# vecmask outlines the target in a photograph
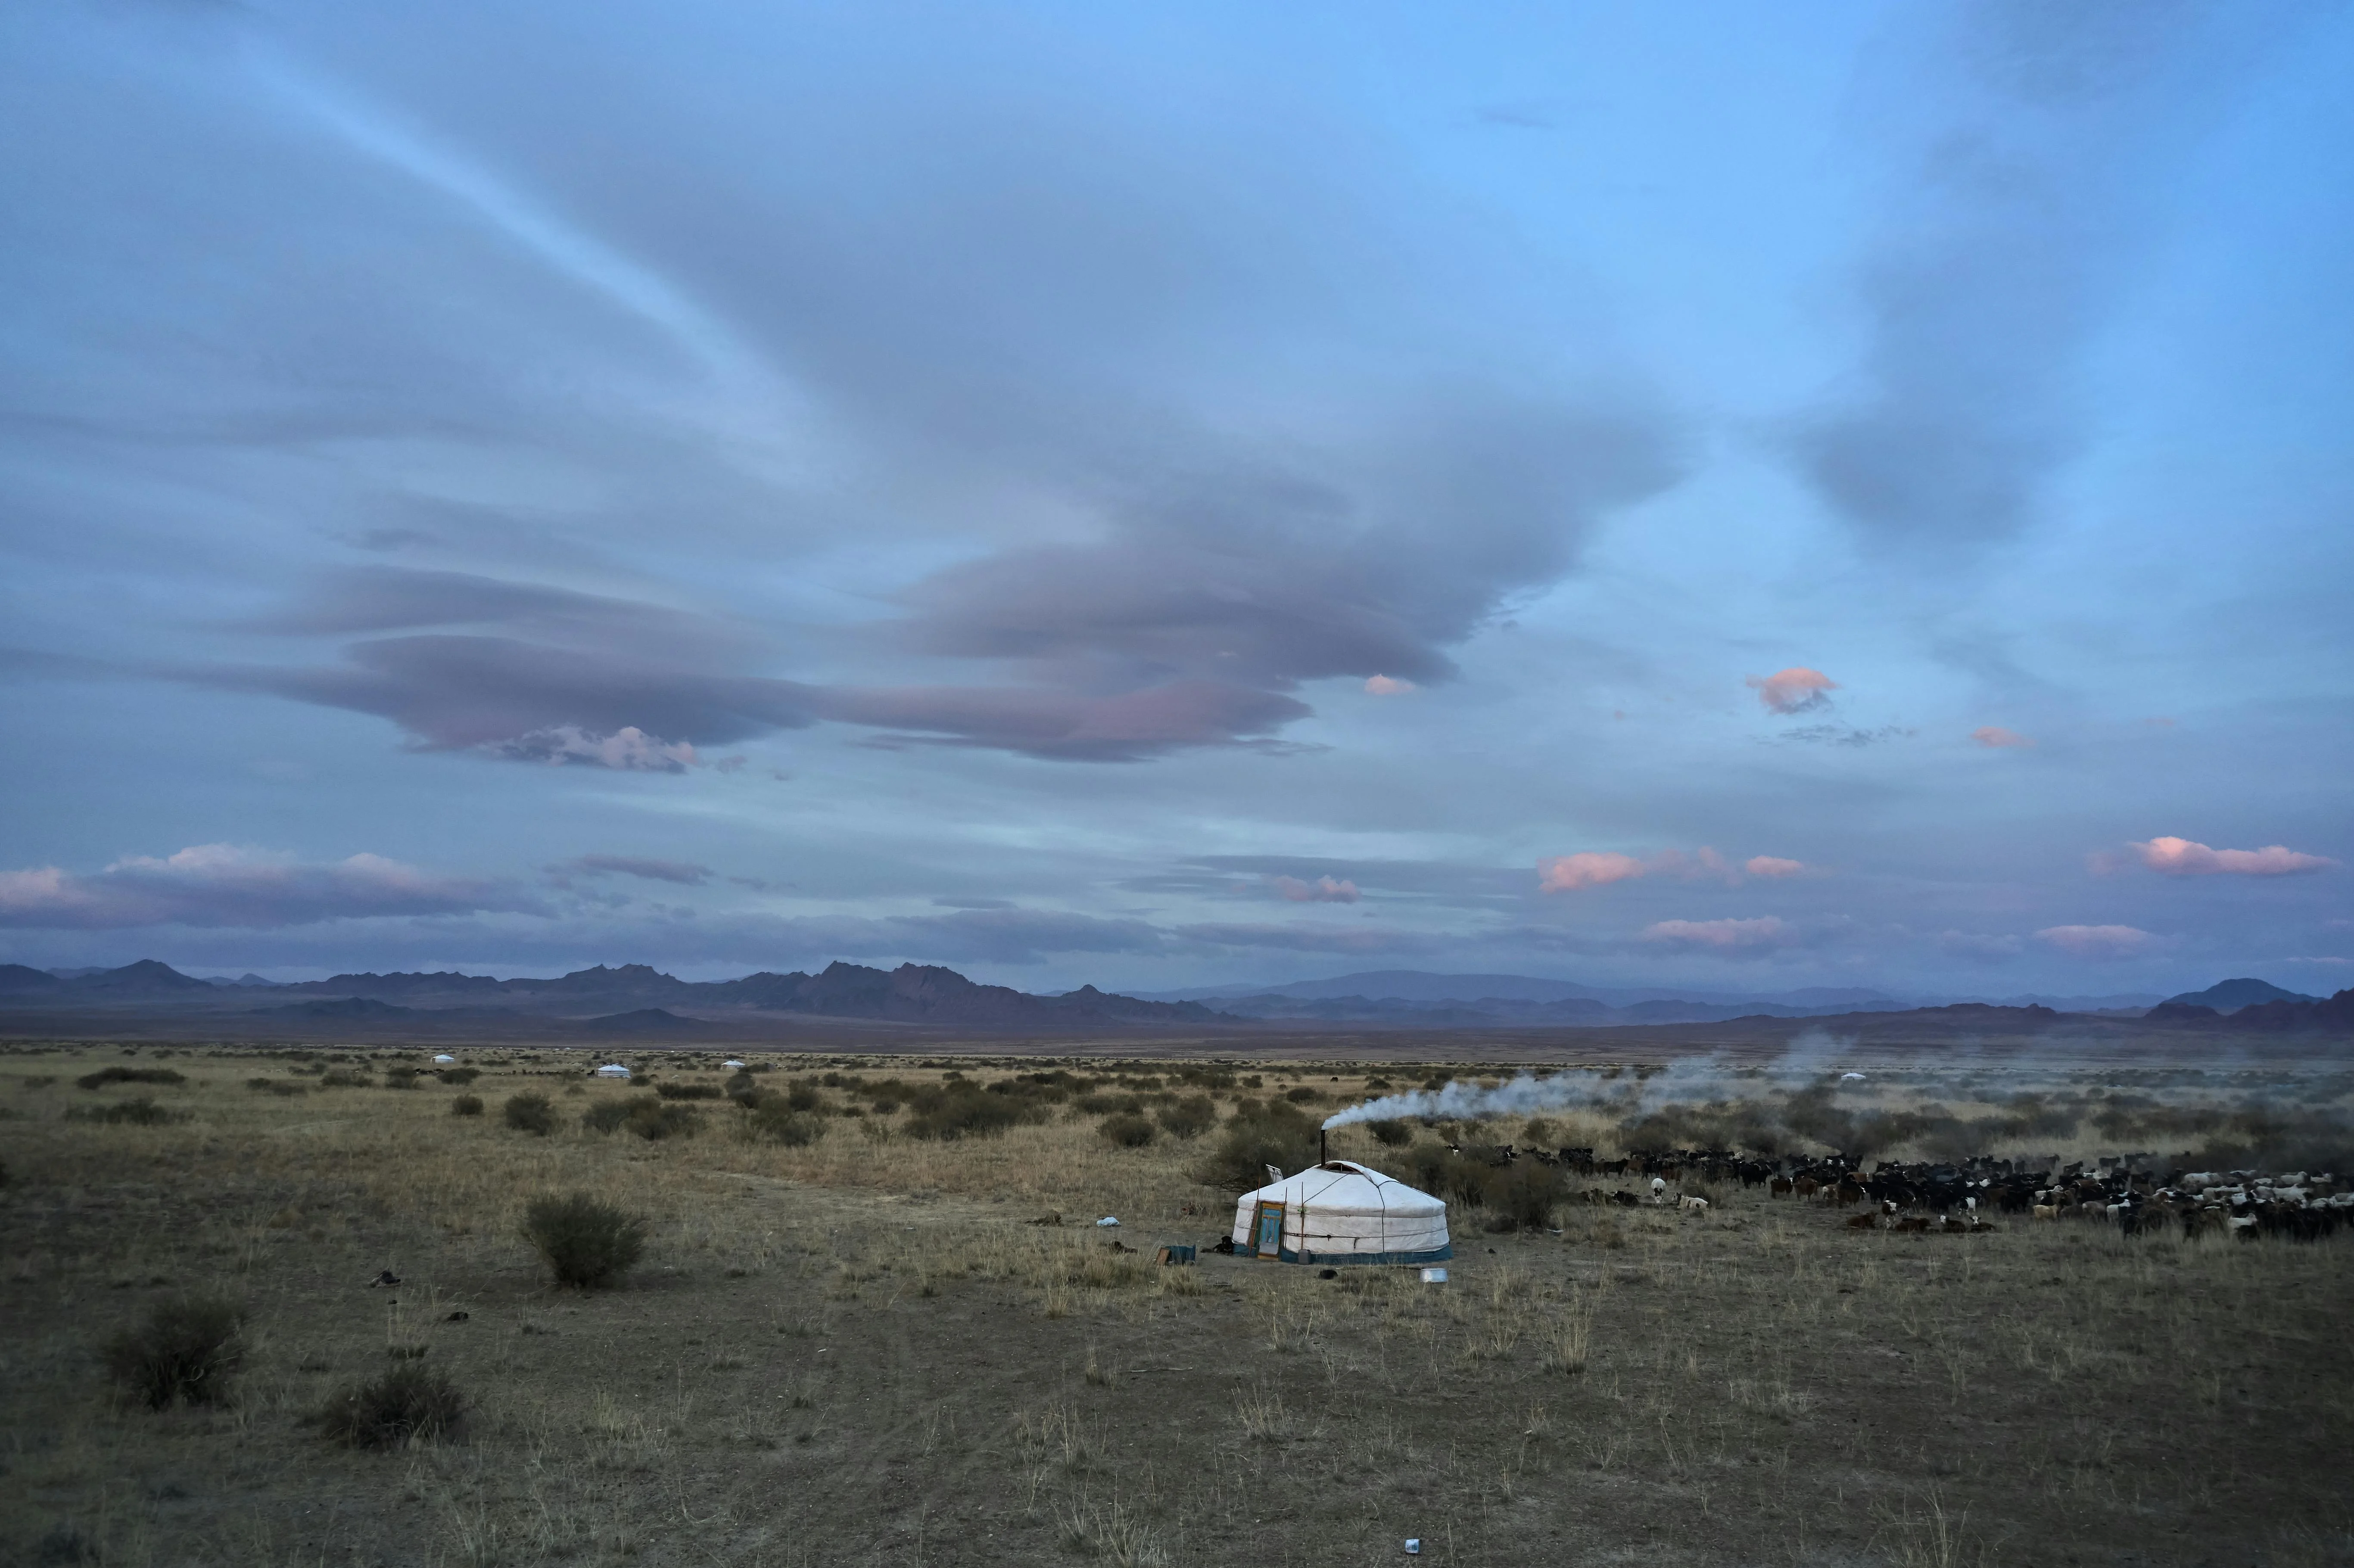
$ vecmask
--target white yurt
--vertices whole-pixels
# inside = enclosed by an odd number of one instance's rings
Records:
[[[620,1064],[607,1064],[595,1069],[594,1075],[600,1078],[618,1079],[627,1080],[632,1076],[630,1068]]]
[[[1415,1265],[1443,1261],[1452,1256],[1444,1202],[1352,1160],[1331,1160],[1243,1195],[1238,1201],[1232,1239],[1235,1255],[1319,1265]]]

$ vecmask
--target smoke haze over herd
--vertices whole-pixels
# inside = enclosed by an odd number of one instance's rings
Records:
[[[1608,4],[1537,13],[1211,9],[231,5],[129,1],[12,6],[1,19],[0,692],[10,732],[0,825],[0,961],[313,977],[355,969],[531,973],[642,961],[688,978],[914,960],[1024,990],[1156,991],[1355,970],[1475,970],[1732,993],[1872,985],[1927,995],[2174,993],[2229,974],[2323,995],[2354,984],[2354,456],[2353,13],[2298,5],[1865,5],[1717,13]]]

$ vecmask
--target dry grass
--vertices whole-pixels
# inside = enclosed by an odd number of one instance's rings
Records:
[[[2349,1529],[2330,1457],[2354,1448],[2354,1358],[2334,1312],[2354,1284],[2354,1246],[2182,1242],[2070,1224],[1938,1238],[1845,1233],[1830,1212],[1728,1188],[1707,1216],[1569,1207],[1558,1235],[1458,1230],[1453,1284],[1424,1287],[1410,1270],[1315,1271],[1205,1255],[1194,1268],[1155,1267],[1153,1244],[1222,1234],[1231,1201],[1188,1178],[1204,1147],[1173,1135],[1118,1148],[1069,1111],[952,1142],[906,1137],[905,1116],[822,1117],[827,1133],[801,1145],[718,1136],[740,1112],[709,1100],[705,1137],[654,1140],[583,1131],[560,1058],[470,1053],[486,1104],[536,1094],[562,1107],[546,1137],[450,1112],[459,1086],[423,1077],[401,1093],[366,1086],[416,1060],[309,1062],[230,1051],[175,1054],[182,1082],[134,1086],[179,1121],[68,1122],[65,1110],[133,1091],[53,1086],[126,1060],[111,1048],[0,1056],[12,1183],[0,1193],[0,1275],[14,1334],[0,1390],[0,1561],[72,1550],[129,1566],[378,1560],[391,1563],[1037,1563],[1068,1553],[1114,1563],[1360,1561],[1420,1535],[1432,1561],[1499,1563],[1612,1557],[1670,1564],[1750,1562],[1770,1542],[1802,1562],[1919,1563],[2242,1556],[2259,1520],[2266,1562],[2344,1563]],[[152,1414],[102,1398],[89,1372],[99,1331],[184,1290],[245,1303],[247,1358],[231,1404]],[[573,1191],[647,1218],[644,1259],[619,1287],[591,1295],[552,1289],[515,1232],[526,1194]],[[402,1368],[432,1369],[476,1402],[458,1439],[381,1455],[339,1450],[311,1422],[334,1393]],[[1875,1079],[1874,1104],[2002,1105],[2009,1087]],[[1322,1066],[1246,1071],[1345,1104],[1363,1075]],[[1577,1107],[1551,1115],[1554,1138],[1614,1152],[1617,1115]],[[1332,1152],[1384,1164],[1373,1133],[1338,1132]],[[254,1092],[248,1079],[317,1083],[346,1081],[299,1096]],[[843,1064],[918,1086],[942,1070]],[[662,1081],[723,1083],[684,1058]],[[2090,1135],[2055,1152],[2106,1152]]]

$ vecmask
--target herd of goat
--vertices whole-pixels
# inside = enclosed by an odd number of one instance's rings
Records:
[[[1716,1150],[1675,1150],[1597,1160],[1591,1149],[1523,1150],[1507,1146],[1457,1151],[1501,1163],[1526,1157],[1585,1178],[1638,1178],[1649,1191],[1587,1189],[1586,1201],[1605,1204],[1706,1209],[1706,1201],[1670,1186],[1687,1181],[1766,1189],[1768,1196],[1847,1208],[1871,1205],[1847,1221],[1852,1228],[1929,1232],[1991,1230],[1990,1213],[2038,1220],[2093,1219],[2131,1234],[2174,1229],[2187,1235],[2222,1234],[2317,1241],[2354,1220],[2354,1194],[2346,1181],[2328,1173],[2190,1171],[2153,1154],[2103,1157],[2091,1163],[1975,1157],[1953,1164],[1883,1160],[1871,1168],[1845,1156],[1779,1160]]]

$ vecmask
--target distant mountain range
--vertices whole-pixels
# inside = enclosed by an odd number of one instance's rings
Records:
[[[790,1033],[815,1022],[1003,1033],[1292,1025],[1314,1029],[1543,1029],[1771,1023],[1805,1019],[1850,1019],[1842,1028],[1962,1027],[2048,1029],[2066,1018],[2189,1029],[2354,1033],[2354,990],[2324,1001],[2244,978],[2164,1001],[2126,996],[2005,998],[1997,1002],[1907,1000],[1868,989],[1817,988],[1747,997],[1612,990],[1533,977],[1374,971],[1249,990],[1219,987],[1193,996],[1126,996],[1087,988],[1050,996],[978,983],[948,968],[908,964],[888,971],[838,961],[817,974],[761,972],[726,981],[687,982],[642,964],[591,968],[554,978],[498,978],[453,972],[346,973],[318,981],[276,984],[249,974],[235,980],[191,977],[153,959],[115,968],[48,970],[0,963],[0,1004],[16,1032],[134,1019],[235,1033],[328,1032],[674,1037]]]
[[[2235,1032],[2291,1032],[2319,1031],[2354,1033],[2354,988],[2325,999],[2290,991],[2253,978],[2229,980],[2200,991],[2184,993],[2162,1002],[2144,1016],[2151,1022],[2180,1026],[2226,1027]]]
[[[1235,985],[1144,993],[1152,1000],[1205,1001],[1239,1017],[1399,1024],[1426,1027],[1499,1025],[1584,1027],[1720,1022],[1744,1017],[1823,1017],[1979,1002],[2013,1007],[2043,1007],[2062,1012],[2139,1012],[2158,1000],[2155,995],[1961,997],[1902,998],[1876,989],[1816,987],[1760,994],[1668,988],[1606,988],[1552,979],[1508,974],[1454,974],[1408,970],[1376,970],[1276,985]]]
[[[689,983],[643,965],[599,966],[553,979],[500,979],[458,973],[356,973],[268,988],[199,980],[151,959],[116,969],[55,973],[17,965],[0,965],[0,1006],[92,1006],[168,1003],[217,1016],[227,1008],[242,1008],[235,1016],[330,1022],[431,1023],[564,1017],[622,1030],[701,1026],[669,1009],[687,1008],[729,1014],[789,1014],[990,1030],[1086,1029],[1112,1024],[1196,1024],[1221,1022],[1222,1015],[1197,1003],[1148,1001],[1103,992],[1090,986],[1060,995],[1042,996],[976,982],[945,967],[905,965],[891,972],[837,961],[820,974],[761,972],[726,982]]]
[[[2291,991],[2258,979],[2242,978],[2224,980],[2200,991],[2183,993],[2166,999],[2161,1005],[2202,1007],[2227,1013],[2260,1004],[2274,1002],[2316,1002],[2324,999]]]

